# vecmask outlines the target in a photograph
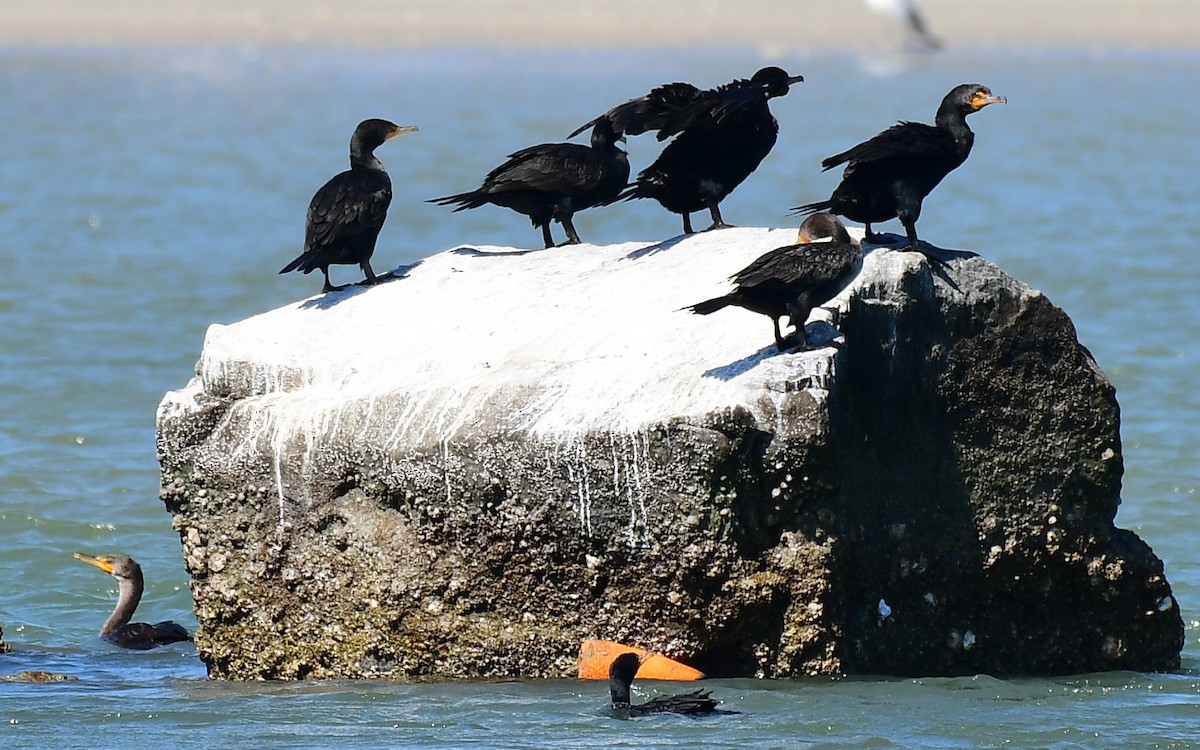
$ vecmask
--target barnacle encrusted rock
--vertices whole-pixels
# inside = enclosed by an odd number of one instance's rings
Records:
[[[935,271],[918,254],[873,249],[858,279],[834,302],[842,346],[779,354],[767,319],[733,308],[702,318],[679,309],[727,290],[725,278],[768,249],[793,241],[793,230],[731,229],[660,242],[548,249],[462,247],[426,258],[399,280],[318,297],[208,332],[195,379],[165,397],[157,415],[163,498],[180,533],[200,625],[196,645],[212,676],[233,678],[569,676],[582,638],[604,638],[656,649],[717,675],[1045,673],[1178,667],[1183,621],[1158,559],[1135,534],[1114,527],[1123,465],[1116,396],[1061,309],[980,257],[966,255]],[[828,341],[836,332],[827,323],[813,323],[809,340]]]

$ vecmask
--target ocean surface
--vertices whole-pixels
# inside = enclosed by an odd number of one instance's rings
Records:
[[[42,685],[0,683],[0,748],[645,747],[1042,747],[1049,748],[1200,747],[1200,432],[1199,179],[1200,53],[954,50],[926,58],[883,61],[797,50],[768,61],[748,50],[550,53],[470,50],[374,52],[309,49],[5,49],[0,51],[0,626],[15,652],[0,656],[0,674],[44,668],[79,680]],[[376,115],[422,128],[378,149],[395,182],[395,199],[373,263],[378,272],[469,241],[539,248],[540,236],[523,217],[492,206],[455,215],[424,200],[473,188],[505,155],[533,143],[556,140],[612,105],[665,81],[686,80],[706,86],[749,75],[771,62],[807,78],[772,107],[783,129],[774,153],[722,206],[725,220],[740,225],[795,226],[787,207],[827,197],[838,176],[820,171],[818,162],[901,119],[930,121],[941,97],[958,82],[982,82],[1010,100],[972,116],[976,151],[926,202],[920,234],[938,246],[976,250],[1046,294],[1071,315],[1085,344],[1119,390],[1126,471],[1119,525],[1137,531],[1163,559],[1187,626],[1182,669],[1176,674],[1113,673],[1046,678],[715,680],[708,687],[738,713],[699,720],[665,716],[623,723],[607,715],[605,685],[567,681],[407,684],[392,682],[234,683],[211,681],[190,645],[137,654],[115,649],[95,637],[115,598],[115,581],[70,555],[124,551],[141,561],[149,584],[139,615],[196,626],[177,536],[157,496],[154,412],[163,393],[188,382],[208,324],[232,322],[318,292],[320,277],[275,273],[301,250],[307,200],[325,180],[346,167],[348,137],[359,120]],[[584,212],[575,221],[585,241],[658,240],[679,233],[679,218],[645,201]],[[628,143],[635,170],[651,162],[659,145],[646,135]],[[334,267],[334,282],[358,280],[356,268]],[[645,697],[670,687],[648,683],[635,688]],[[396,337],[421,320],[396,321]]]

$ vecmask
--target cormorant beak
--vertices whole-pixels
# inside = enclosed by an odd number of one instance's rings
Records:
[[[1007,98],[1003,96],[992,95],[991,92],[977,91],[971,101],[971,107],[975,112],[991,104],[1000,103],[1007,103]]]
[[[112,574],[113,570],[113,564],[105,557],[95,557],[81,553],[76,552],[72,555],[76,559],[92,565],[99,568],[107,573]]]
[[[410,133],[418,132],[419,128],[416,126],[398,126],[387,134],[387,139],[400,135]]]
[[[805,81],[802,75],[795,75],[797,76],[792,76],[787,79],[788,86]]]

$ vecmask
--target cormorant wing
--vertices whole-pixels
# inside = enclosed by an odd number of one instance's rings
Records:
[[[509,160],[489,173],[483,182],[488,193],[530,190],[549,193],[574,193],[592,189],[605,180],[608,175],[595,151],[589,147],[576,144],[541,144],[527,148],[510,155]]]
[[[739,79],[714,89],[701,92],[688,104],[671,115],[659,130],[657,138],[661,141],[687,129],[710,124],[719,124],[730,114],[741,111],[765,98],[767,87],[765,83],[752,81],[747,79]]]
[[[896,159],[920,159],[943,156],[954,145],[947,139],[947,135],[935,127],[923,123],[900,122],[868,140],[853,147],[842,153],[829,157],[822,161],[823,170],[828,170],[846,162],[852,168],[857,165]]]
[[[148,650],[156,647],[184,641],[192,641],[191,637],[183,627],[172,621],[165,621],[154,624],[139,622],[130,623],[108,636],[110,640],[123,647],[138,650]]]
[[[813,242],[785,246],[769,251],[732,276],[731,280],[739,286],[752,287],[770,283],[789,285],[799,282],[820,283],[828,276],[836,277],[832,267],[841,267],[842,263],[830,263],[846,253],[837,251],[853,250],[847,243]]]
[[[697,690],[689,693],[667,696],[658,696],[633,708],[642,713],[666,712],[686,714],[709,713],[716,711],[719,701],[710,697],[710,690]]]
[[[607,118],[617,134],[636,136],[648,131],[660,129],[671,115],[694,100],[702,91],[692,84],[681,82],[673,82],[656,87],[643,96],[634,98],[614,107],[604,114],[582,125],[567,137],[572,138],[592,127],[601,119]]]
[[[351,170],[341,173],[330,180],[314,195],[308,210],[305,248],[307,252],[326,247],[345,237],[356,235],[383,225],[392,196],[390,181],[385,174],[373,172],[365,174]]]

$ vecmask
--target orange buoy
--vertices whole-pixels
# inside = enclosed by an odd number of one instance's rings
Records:
[[[641,648],[604,640],[585,640],[581,645],[578,661],[578,678],[583,679],[607,679],[610,665],[617,656],[623,653],[631,652],[639,655],[640,665],[635,678],[672,681],[692,681],[704,678],[702,672],[662,655]]]

